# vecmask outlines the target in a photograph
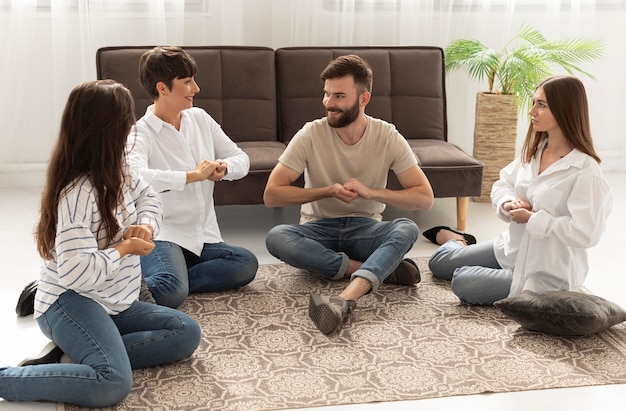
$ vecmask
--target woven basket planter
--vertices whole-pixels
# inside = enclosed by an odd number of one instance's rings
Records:
[[[481,197],[474,197],[474,201],[490,201],[490,195],[493,183],[498,180],[500,170],[507,165],[515,158],[518,108],[516,96],[484,93],[477,93],[475,121],[473,156],[484,164]]]

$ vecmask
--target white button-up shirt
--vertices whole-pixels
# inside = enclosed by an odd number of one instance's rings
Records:
[[[598,163],[591,157],[575,149],[539,174],[542,146],[529,164],[523,165],[519,158],[501,170],[499,180],[493,185],[491,199],[500,219],[509,223],[509,229],[498,236],[494,243],[494,251],[499,264],[504,268],[513,269],[513,280],[509,296],[515,296],[526,290],[541,292],[561,290],[578,291],[585,281],[588,271],[587,249],[596,245],[605,229],[607,218],[612,210],[612,198],[609,188]],[[512,222],[508,213],[502,209],[502,203],[518,198],[525,199],[530,202],[534,213],[525,225]]]
[[[214,208],[213,196],[214,182],[209,180],[186,184],[186,173],[195,169],[202,160],[224,160],[227,164],[227,174],[223,180],[235,180],[246,176],[249,170],[249,157],[224,132],[218,123],[203,109],[194,107],[181,112],[180,131],[156,116],[151,105],[144,115],[132,129],[128,139],[129,161],[130,166],[144,177],[149,184],[158,192],[162,200],[164,217],[159,235],[155,239],[173,242],[200,256],[204,243],[215,243],[223,241],[220,232]]]

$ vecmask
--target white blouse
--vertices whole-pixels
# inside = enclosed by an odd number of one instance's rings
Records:
[[[147,108],[146,113],[131,131],[128,140],[128,160],[131,167],[145,178],[148,183],[158,192],[163,204],[164,217],[160,234],[156,239],[175,243],[199,256],[205,243],[217,243],[223,241],[220,232],[215,211],[213,198],[214,182],[209,180],[186,184],[186,173],[196,168],[200,161],[222,159],[227,163],[227,174],[223,180],[236,180],[246,176],[249,170],[249,157],[224,132],[218,123],[203,109],[195,107],[182,111],[180,131],[160,119],[152,112],[153,104]]]
[[[585,281],[588,271],[587,249],[597,245],[606,226],[606,221],[612,209],[612,197],[607,183],[598,163],[591,157],[575,149],[539,174],[542,146],[529,164],[523,165],[519,157],[500,171],[500,180],[494,183],[491,194],[492,203],[499,218],[510,224],[508,230],[500,234],[494,242],[494,251],[499,264],[504,268],[512,269],[514,274],[509,296],[515,296],[526,290],[541,292],[561,290],[578,291]],[[534,213],[526,224],[518,224],[512,221],[508,213],[502,209],[502,203],[518,198],[526,199],[531,205]]]

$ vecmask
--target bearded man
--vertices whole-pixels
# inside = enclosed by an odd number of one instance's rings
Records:
[[[329,334],[338,328],[362,296],[377,289],[382,282],[411,286],[420,282],[420,274],[413,260],[404,258],[417,239],[419,230],[414,221],[406,218],[382,221],[382,213],[387,205],[406,210],[430,209],[435,201],[432,188],[408,143],[391,123],[365,115],[365,109],[371,98],[373,74],[367,62],[355,55],[345,55],[332,60],[320,75],[323,85],[323,103],[328,116],[308,123],[296,133],[269,177],[264,194],[265,205],[269,207],[301,206],[300,224],[283,224],[272,228],[266,237],[267,250],[274,256],[295,267],[319,273],[331,280],[350,279],[349,285],[337,296],[310,294],[309,317],[323,334]],[[394,172],[403,188],[397,191],[386,188],[389,169]],[[305,187],[291,186],[304,173]]]

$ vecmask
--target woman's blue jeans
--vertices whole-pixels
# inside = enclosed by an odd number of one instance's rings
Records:
[[[166,306],[176,308],[181,304],[190,293],[213,292],[226,290],[242,286],[252,281],[256,275],[258,267],[258,261],[255,255],[245,248],[234,246],[223,242],[204,245],[201,255],[198,256],[174,243],[166,241],[154,241],[156,247],[146,256],[141,257],[141,267],[147,285],[157,303]]]
[[[491,305],[495,302],[508,296],[512,281],[513,274],[512,270],[502,268],[497,261],[493,249],[493,241],[479,243],[474,245],[465,246],[456,241],[451,240],[439,247],[432,255],[429,261],[429,268],[435,278],[451,281],[451,289],[463,303],[474,305]]]
[[[18,367],[0,368],[0,397],[10,401],[36,401],[43,400],[75,404],[87,407],[107,407],[122,401],[129,393],[132,383],[132,369],[170,363],[190,356],[200,344],[201,332],[195,320],[183,313],[167,307],[136,301],[125,311],[112,317],[97,303],[72,291],[66,291],[37,321],[43,333],[58,345],[73,363],[60,363]]]
[[[373,292],[380,284],[395,269],[415,243],[419,233],[417,225],[411,219],[399,218],[392,221],[379,221],[362,217],[325,218],[324,219],[299,225],[278,225],[271,229],[266,237],[266,247],[273,256],[295,267],[318,273],[332,279],[343,279],[350,259],[362,262],[362,266],[352,276],[364,277],[371,282]]]

